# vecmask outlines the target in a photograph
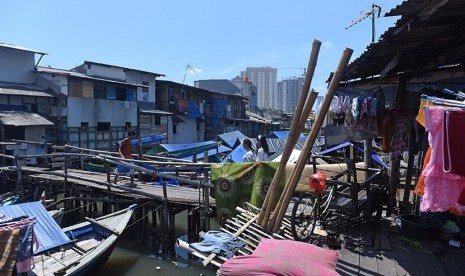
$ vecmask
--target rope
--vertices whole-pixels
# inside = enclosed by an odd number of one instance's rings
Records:
[[[159,206],[155,209],[153,210],[149,210],[146,215],[142,216],[140,219],[136,220],[132,223],[126,226],[126,229],[131,227],[146,217],[150,215],[154,212],[161,208],[163,206],[161,205]],[[138,206],[136,208],[140,206],[138,204]],[[142,204],[141,206],[143,206]]]

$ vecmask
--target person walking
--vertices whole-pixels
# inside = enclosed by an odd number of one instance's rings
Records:
[[[242,161],[245,162],[255,162],[257,157],[256,156],[255,152],[252,147],[252,143],[250,139],[246,138],[242,141],[242,144],[243,148],[247,151],[245,155],[243,156]]]
[[[257,139],[258,150],[257,153],[257,161],[268,161],[268,158],[270,154],[268,145],[266,139],[267,138],[263,135],[259,135]]]
[[[128,131],[128,137],[123,139],[120,143],[118,151],[119,151],[120,158],[131,160],[133,159],[132,154],[132,149],[131,140],[135,138],[136,132],[132,129]],[[116,185],[118,176],[122,173],[129,173],[131,182],[130,186],[135,186],[134,183],[134,169],[130,168],[120,165],[119,164],[115,170],[115,177],[113,181],[114,185],[115,183]],[[128,162],[131,163],[132,165],[132,162]]]

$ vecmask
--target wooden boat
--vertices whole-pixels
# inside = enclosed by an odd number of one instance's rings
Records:
[[[133,205],[128,208],[105,216],[94,219],[86,218],[86,221],[63,229],[63,232],[74,242],[64,246],[43,252],[33,257],[35,266],[29,275],[83,275],[92,269],[104,264],[108,259],[115,247],[115,243],[126,227],[132,215],[136,205]]]

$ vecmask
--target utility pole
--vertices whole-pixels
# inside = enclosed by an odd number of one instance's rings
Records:
[[[373,3],[370,9],[367,11],[363,13],[357,18],[352,21],[349,25],[344,28],[347,29],[355,25],[365,19],[371,16],[372,22],[372,29],[371,27],[372,38],[371,42],[374,42],[375,40],[375,15],[377,14],[376,18],[377,17],[380,18],[381,8],[381,7]]]

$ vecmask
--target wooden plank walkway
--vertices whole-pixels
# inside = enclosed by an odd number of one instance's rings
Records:
[[[391,275],[395,276],[412,275],[465,275],[465,248],[455,248],[451,246],[445,241],[430,242],[413,240],[405,237],[396,230],[393,226],[389,225],[385,221],[384,225],[376,229],[368,229],[363,226],[352,228],[345,235],[341,245],[340,254],[336,270],[342,275]],[[465,237],[461,236],[462,245],[465,241]]]
[[[149,196],[154,199],[162,201],[164,198],[163,191],[163,187],[134,180],[138,187],[132,188],[129,187],[130,181],[120,176],[118,183],[110,188],[111,192],[120,194],[135,198],[148,198]],[[90,188],[104,191],[108,191],[108,185],[104,184],[107,180],[107,175],[103,173],[85,171],[73,169],[68,169],[67,171],[68,175],[78,177],[83,179],[68,178],[67,182],[72,185],[78,185],[83,188]],[[168,202],[189,205],[198,206],[199,202],[199,189],[180,186],[166,185]],[[44,172],[30,175],[28,176],[33,179],[56,182],[64,182],[64,177],[50,174]],[[215,198],[210,197],[210,205],[215,207]],[[136,191],[140,191],[149,195],[148,196],[137,194]],[[57,170],[56,173],[65,173],[61,170]],[[102,183],[101,185],[96,183],[96,181]],[[118,186],[126,188],[124,189],[118,188]],[[110,179],[113,180],[113,175]],[[90,181],[86,181],[87,178]]]

